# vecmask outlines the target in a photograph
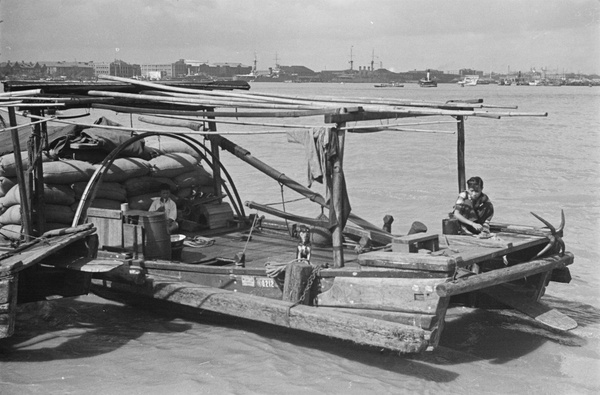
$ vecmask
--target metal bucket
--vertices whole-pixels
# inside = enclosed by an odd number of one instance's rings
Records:
[[[184,246],[184,242],[186,238],[186,236],[181,234],[175,234],[170,236],[172,261],[173,260],[180,261],[182,252]]]

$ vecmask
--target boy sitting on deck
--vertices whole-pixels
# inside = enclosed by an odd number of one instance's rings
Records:
[[[467,190],[460,193],[455,204],[453,215],[460,222],[463,233],[470,234],[489,234],[490,230],[490,222],[494,213],[493,205],[487,195],[482,192],[483,186],[483,180],[479,177],[472,177],[467,182]]]
[[[153,201],[148,211],[154,211],[165,212],[168,221],[167,225],[168,233],[171,234],[178,230],[178,223],[176,222],[177,214],[177,208],[175,203],[170,197],[170,188],[168,184],[161,184],[160,189],[160,198]]]

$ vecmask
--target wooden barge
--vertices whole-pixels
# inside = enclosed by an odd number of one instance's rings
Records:
[[[19,101],[10,107],[12,127],[15,107],[21,110],[32,104],[29,116],[38,134],[44,134],[45,123],[62,120],[46,115],[50,102],[68,108],[102,108],[118,112],[145,114],[139,120],[164,126],[165,131],[147,131],[115,126],[105,126],[133,136],[106,155],[89,180],[75,212],[72,226],[82,243],[78,254],[45,254],[29,264],[64,273],[83,273],[72,293],[87,292],[88,286],[101,295],[135,295],[174,303],[408,353],[434,349],[442,333],[446,311],[450,303],[515,308],[553,330],[571,330],[577,323],[540,302],[549,281],[570,282],[569,268],[575,257],[563,247],[564,214],[558,229],[540,217],[544,227],[492,223],[492,238],[479,238],[468,235],[430,233],[423,229],[404,235],[391,233],[392,217],[385,217],[383,225],[372,224],[351,212],[346,194],[343,170],[344,134],[388,130],[414,130],[415,124],[400,123],[401,118],[448,117],[457,124],[458,190],[466,188],[464,152],[464,117],[545,116],[484,105],[482,100],[431,102],[384,99],[274,96],[257,93],[213,91],[174,87],[108,76],[104,78],[137,87],[134,93],[90,89],[82,99],[78,89],[76,102],[69,93],[47,95],[42,91],[24,94],[20,85],[5,83],[6,100]],[[134,143],[156,137],[171,138],[191,148],[211,171],[210,194],[180,200],[179,225],[187,241],[154,253],[162,238],[156,235],[156,224],[143,222],[147,212],[127,208],[105,209],[90,207],[98,188],[121,153]],[[328,199],[266,164],[216,130],[219,122],[274,128],[277,134],[289,124],[231,120],[249,118],[294,118],[324,116],[324,127],[318,131],[335,148],[324,153]],[[243,203],[233,181],[219,159],[227,152],[328,211],[327,218],[307,218],[255,202]],[[0,258],[0,288],[0,305],[5,309],[7,328],[12,325],[14,305],[20,301],[15,292],[15,277],[19,274],[18,250],[8,260]],[[43,214],[24,218],[25,236],[45,227]],[[41,203],[34,191],[28,195],[32,208]],[[301,234],[310,234],[310,242],[298,243]],[[266,215],[246,214],[244,206]],[[33,169],[34,183],[44,175]],[[294,127],[317,134],[315,127]],[[206,145],[195,138],[198,134],[210,142]],[[369,122],[387,120],[387,124]],[[11,335],[7,329],[0,336]]]

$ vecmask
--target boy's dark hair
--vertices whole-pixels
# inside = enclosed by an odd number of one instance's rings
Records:
[[[171,191],[170,190],[170,186],[168,184],[164,183],[160,185],[160,191],[167,190]]]
[[[479,186],[482,190],[483,188],[483,181],[480,177],[476,176],[475,177],[471,177],[467,182],[468,187]]]

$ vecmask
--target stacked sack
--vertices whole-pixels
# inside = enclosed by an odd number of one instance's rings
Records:
[[[142,139],[135,149],[125,153],[134,156],[123,156],[116,159],[107,171],[96,189],[95,195],[90,207],[119,210],[122,203],[129,203],[129,209],[148,210],[153,200],[159,197],[161,185],[168,184],[175,202],[192,197],[193,190],[205,193],[213,192],[213,176],[202,167],[200,158],[197,153],[186,144],[168,139],[162,142],[158,141],[146,146]],[[44,191],[46,230],[71,226],[76,209],[94,172],[101,166],[98,160],[102,160],[108,153],[108,149],[101,155],[95,154],[89,156],[89,161],[65,158],[54,160],[44,153],[43,169],[45,186]],[[8,154],[0,158],[0,234],[10,238],[19,238],[22,222],[19,190],[16,179],[16,169],[14,165],[14,155]],[[82,154],[75,149],[61,149],[63,153],[67,152],[70,157],[82,158]],[[98,128],[92,128],[92,133],[86,135],[102,135]],[[24,168],[28,168],[27,153],[23,153]]]

